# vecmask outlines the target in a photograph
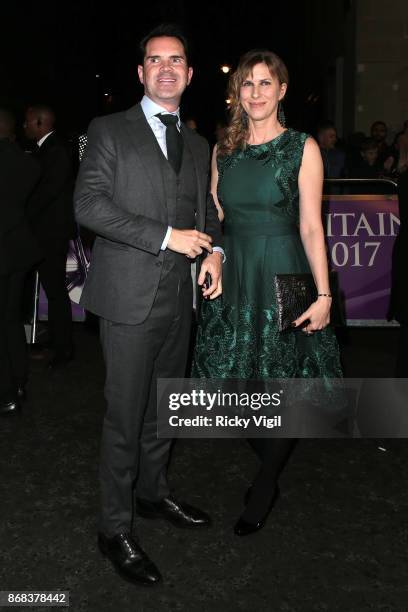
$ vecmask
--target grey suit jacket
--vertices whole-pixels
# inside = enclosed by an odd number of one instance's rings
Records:
[[[75,190],[74,201],[76,217],[79,223],[93,231],[97,236],[93,249],[89,274],[82,296],[81,305],[92,312],[106,319],[127,324],[138,324],[145,320],[151,309],[161,276],[164,253],[161,248],[169,223],[164,185],[158,157],[161,153],[154,135],[139,104],[128,111],[94,119],[89,126],[87,150],[81,164]],[[205,231],[213,237],[213,245],[222,245],[222,236],[215,205],[208,189],[209,154],[208,145],[204,138],[182,125],[183,138],[194,159],[198,198],[196,210],[196,228],[200,231]]]

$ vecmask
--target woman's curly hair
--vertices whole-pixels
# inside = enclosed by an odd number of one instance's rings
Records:
[[[248,137],[248,123],[245,111],[243,109],[240,102],[240,91],[242,84],[252,72],[254,66],[260,63],[266,64],[272,76],[276,77],[281,85],[284,83],[289,84],[289,77],[287,67],[279,56],[268,50],[256,49],[248,52],[240,58],[238,66],[229,79],[228,90],[228,96],[230,100],[230,119],[229,124],[225,130],[222,140],[218,143],[217,150],[219,155],[229,155],[235,150],[239,148],[244,149],[246,145],[246,141]]]

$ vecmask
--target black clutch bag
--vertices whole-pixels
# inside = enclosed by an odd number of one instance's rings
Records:
[[[314,280],[313,275],[309,273],[303,274],[278,274],[274,276],[279,331],[283,331],[293,329],[291,325],[293,321],[306,311],[317,298],[317,291]],[[340,294],[338,289],[337,276],[336,272],[330,272],[329,277],[330,291],[332,298],[331,323],[334,325],[344,325],[345,321],[343,309],[340,298]],[[301,325],[295,329],[300,329],[307,325],[307,320]]]
[[[317,292],[312,274],[277,274],[274,278],[278,319],[278,328],[281,332],[291,328],[291,324],[295,320],[310,307],[317,297]]]

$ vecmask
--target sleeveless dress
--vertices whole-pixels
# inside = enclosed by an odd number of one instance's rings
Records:
[[[246,379],[342,377],[337,340],[332,328],[328,327],[309,336],[300,331],[279,332],[277,325],[277,313],[273,280],[276,273],[300,273],[311,272],[299,233],[299,203],[298,176],[307,134],[288,129],[271,141],[260,145],[251,145],[230,155],[218,158],[218,194],[225,213],[224,229],[226,261],[223,265],[223,295],[213,300],[203,300],[199,315],[197,336],[192,368],[192,378],[233,378]]]

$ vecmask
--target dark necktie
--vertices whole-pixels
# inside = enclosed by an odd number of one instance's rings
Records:
[[[181,166],[183,145],[182,137],[177,127],[178,118],[176,115],[166,114],[158,114],[157,116],[166,127],[166,136],[167,158],[177,175],[178,174]]]

